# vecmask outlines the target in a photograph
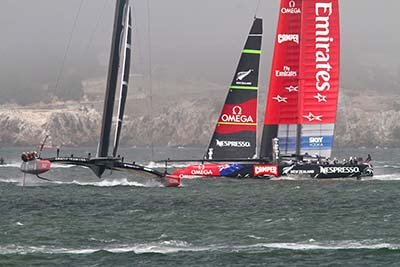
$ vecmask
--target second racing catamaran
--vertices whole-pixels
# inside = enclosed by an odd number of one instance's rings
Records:
[[[258,73],[261,50],[262,19],[255,19],[249,35],[222,111],[205,157],[197,163],[174,171],[170,177],[188,178],[214,176],[237,177],[255,177],[266,178],[290,175],[317,178],[335,178],[373,176],[373,169],[369,162],[358,159],[343,163],[331,158],[338,100],[339,82],[340,37],[338,0],[281,0],[280,10],[266,107],[260,152],[256,157],[256,146]]]

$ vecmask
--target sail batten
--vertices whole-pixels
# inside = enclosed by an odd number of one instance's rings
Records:
[[[210,159],[234,159],[253,158],[256,153],[257,106],[258,87],[259,65],[261,52],[262,30],[262,19],[255,18],[248,36],[244,47],[241,52],[241,56],[221,113],[218,120],[209,146],[205,158]]]

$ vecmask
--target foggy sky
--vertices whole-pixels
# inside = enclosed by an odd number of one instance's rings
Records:
[[[148,27],[147,5],[149,1],[150,7],[151,51],[153,70],[158,68],[175,78],[195,78],[227,85],[231,79],[247,34],[252,21],[258,0],[135,0],[135,12],[134,58],[133,62],[134,70],[140,72],[148,67],[148,51],[149,41],[147,33]],[[0,58],[0,88],[20,81],[47,82],[56,80],[66,48],[75,17],[81,0],[0,0]],[[400,10],[400,0],[341,0],[340,4],[341,32],[341,63],[342,77],[341,86],[347,88],[356,86],[358,80],[363,79],[364,72],[356,73],[361,66],[369,65],[400,74],[400,68],[398,47],[400,42],[398,14]],[[65,72],[75,72],[83,76],[106,76],[106,71],[100,72],[97,65],[108,63],[110,41],[115,4],[115,0],[85,0],[82,7],[66,61]],[[263,57],[260,78],[261,85],[267,84],[271,62],[278,12],[279,0],[262,0],[256,15],[264,19]],[[353,71],[358,78],[352,77]],[[364,75],[370,76],[371,72]]]

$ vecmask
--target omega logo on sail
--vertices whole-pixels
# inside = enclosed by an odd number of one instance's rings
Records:
[[[281,13],[284,14],[299,14],[301,13],[301,9],[297,7],[296,6],[296,2],[293,0],[291,1],[289,1],[289,7],[284,7],[281,9]]]
[[[315,8],[316,20],[315,18],[316,42],[315,46],[316,50],[315,56],[316,64],[316,69],[317,71],[315,76],[316,80],[316,88],[319,92],[324,91],[330,90],[331,86],[330,82],[331,76],[330,72],[332,68],[330,64],[330,44],[335,40],[330,37],[330,23],[329,19],[332,14],[332,3],[316,3]]]
[[[251,115],[246,115],[242,114],[242,107],[238,106],[234,106],[232,109],[232,114],[224,114],[221,116],[221,120],[224,122],[247,123],[254,123],[254,121]]]

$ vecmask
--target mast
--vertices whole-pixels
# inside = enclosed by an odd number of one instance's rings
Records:
[[[101,130],[97,153],[97,157],[107,157],[108,155],[109,146],[111,129],[116,90],[118,78],[118,72],[120,60],[120,47],[122,35],[124,14],[124,9],[127,4],[129,0],[116,0],[116,4],[113,30],[111,46],[111,50],[109,64],[107,83],[105,97]],[[100,173],[100,175],[104,172],[104,168]]]
[[[132,29],[131,10],[131,6],[128,5],[125,11],[124,34],[124,44],[122,47],[122,55],[121,59],[122,63],[121,70],[123,76],[122,77],[120,87],[120,92],[118,112],[118,119],[116,125],[115,137],[114,140],[113,157],[116,157],[118,148],[124,113],[129,81],[130,65],[131,57]]]

